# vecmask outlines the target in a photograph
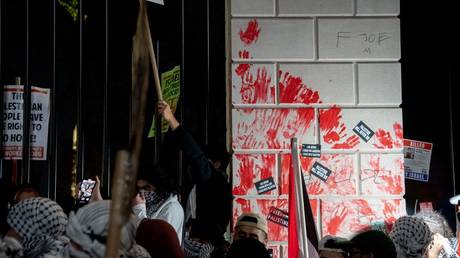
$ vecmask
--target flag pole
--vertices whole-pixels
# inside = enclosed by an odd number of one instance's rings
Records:
[[[297,138],[291,138],[291,159],[294,176],[296,199],[296,222],[298,229],[299,251],[299,258],[309,258],[309,250],[307,234],[306,229],[306,220],[304,210],[305,210],[303,201],[303,197],[302,182],[303,178],[301,173],[299,159],[299,152],[298,147]]]

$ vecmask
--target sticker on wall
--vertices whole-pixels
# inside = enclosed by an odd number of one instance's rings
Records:
[[[270,209],[269,213],[267,217],[267,220],[275,223],[279,225],[281,225],[285,227],[288,227],[288,213],[282,210],[275,207],[270,207]]]
[[[332,171],[328,168],[322,165],[318,162],[315,162],[311,168],[310,171],[310,173],[314,175],[324,182],[326,182],[329,176],[331,175]]]
[[[317,144],[302,144],[301,155],[304,157],[320,158],[321,156],[321,145]]]
[[[270,177],[259,181],[255,183],[255,186],[257,190],[258,194],[262,194],[270,191],[274,189],[276,189],[276,185],[274,181],[273,177]]]
[[[414,140],[404,139],[404,163],[405,177],[408,179],[427,182],[429,178],[429,171],[431,155],[432,147],[432,143],[423,142]]]
[[[371,139],[374,134],[374,131],[369,128],[363,121],[360,121],[353,129],[354,132],[361,138],[366,142],[367,142]]]

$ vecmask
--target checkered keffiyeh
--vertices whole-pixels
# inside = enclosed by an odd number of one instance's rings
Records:
[[[141,190],[141,192],[145,199],[146,203],[146,211],[148,218],[152,218],[153,216],[164,203],[165,203],[168,198],[170,194],[168,193],[157,193],[157,192]]]
[[[422,258],[426,247],[431,241],[432,234],[427,224],[420,218],[407,216],[403,216],[396,221],[394,225],[390,234],[390,237],[393,241],[396,247],[397,253],[397,258]]]
[[[0,239],[0,257],[3,258],[7,257],[10,258],[18,258],[23,257],[23,248],[21,244],[14,238],[10,237],[5,237],[2,239]]]
[[[60,206],[55,202],[47,198],[39,197],[35,197],[26,199],[13,206],[9,212],[7,219],[8,225],[18,233],[23,238],[21,242],[24,249],[24,257],[41,257],[45,255],[56,254],[60,253],[64,247],[66,238],[62,236],[64,235],[67,223],[67,217]]]
[[[106,249],[106,243],[108,232],[108,224],[110,212],[110,201],[106,200],[93,202],[79,209],[77,213],[71,212],[69,218],[69,222],[66,233],[69,238],[83,249],[87,257],[104,257]],[[134,240],[136,227],[135,222],[131,219],[122,227],[120,246],[120,257],[124,257],[128,258],[133,257],[146,258],[150,257],[147,251],[143,248],[137,245]]]
[[[195,241],[188,237],[185,237],[183,245],[184,253],[186,258],[209,258],[214,249],[213,245],[209,243],[202,243]]]

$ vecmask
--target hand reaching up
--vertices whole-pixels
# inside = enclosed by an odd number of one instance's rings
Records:
[[[172,130],[174,130],[180,125],[179,123],[174,116],[169,105],[166,101],[160,100],[157,105],[158,109],[158,113],[162,116],[164,120],[168,122]]]

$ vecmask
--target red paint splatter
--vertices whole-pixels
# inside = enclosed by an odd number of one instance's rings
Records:
[[[372,155],[369,161],[369,166],[373,171],[377,171],[377,172],[382,170],[382,168],[380,166],[380,155]]]
[[[246,121],[241,122],[237,124],[237,131],[234,140],[234,146],[238,146],[245,149],[271,149],[290,148],[290,138],[295,136],[300,138],[307,133],[314,119],[314,109],[253,109],[249,110],[243,109],[244,116],[246,117]],[[247,121],[247,117],[251,117],[251,121]]]
[[[242,195],[247,194],[248,191],[253,187],[254,175],[253,171],[254,169],[254,160],[246,155],[239,154],[235,154],[235,158],[241,162],[237,171],[237,175],[238,175],[240,180],[239,185],[235,185],[233,189],[233,194],[236,195]]]
[[[274,155],[266,154],[268,155],[257,155],[239,154],[235,154],[235,159],[239,160],[240,163],[237,172],[239,179],[239,184],[234,186],[233,190],[233,194],[238,195],[245,195],[256,191],[254,184],[257,181],[271,177],[274,175],[275,164],[276,160]]]
[[[250,64],[239,64],[235,70],[235,72],[238,76],[242,77],[247,73],[248,73],[251,66]]]
[[[245,30],[246,31],[240,30],[239,34],[240,36],[240,40],[246,45],[250,45],[256,41],[257,41],[258,38],[261,30],[256,19],[250,21],[249,22]]]
[[[246,50],[244,50],[240,51],[242,50],[238,51],[239,57],[242,59],[249,59],[250,57],[250,53]]]
[[[308,184],[307,191],[309,195],[317,195],[323,193],[324,190],[321,186],[321,182],[318,180],[314,180],[316,181],[312,181]]]
[[[396,204],[396,205],[391,203],[387,201],[384,202],[384,207],[383,212],[385,220],[385,224],[386,224],[389,231],[390,231],[398,216],[397,215],[396,207],[397,203]],[[397,202],[399,202],[398,200]]]
[[[333,107],[332,108],[323,110],[320,111],[319,118],[320,129],[323,134],[323,141],[329,144],[336,143],[331,147],[334,149],[350,149],[355,147],[359,142],[359,138],[355,135],[348,137],[343,143],[337,143],[348,134],[345,133],[346,127],[341,121],[342,117],[341,114],[342,108]]]
[[[289,154],[285,154],[281,156],[281,173],[280,192],[282,194],[288,194],[289,188],[289,170],[291,162],[291,155]]]
[[[329,235],[335,236],[345,220],[346,216],[348,215],[348,211],[346,207],[339,205],[340,206],[336,206],[336,208],[330,218],[325,221],[326,234]]]
[[[340,121],[342,117],[341,114],[341,109],[336,107],[333,107],[329,109],[324,109],[320,111],[319,119],[320,123],[320,130],[326,132],[327,134],[330,130],[335,129],[340,127],[342,129],[344,126]]]
[[[240,93],[242,99],[242,103],[246,104],[265,103],[272,103],[274,99],[275,91],[273,86],[270,86],[271,81],[271,77],[269,76],[266,68],[262,67],[257,69],[257,76],[255,80],[253,78],[253,74],[249,73],[249,68],[241,78],[242,82],[241,86]]]
[[[235,69],[235,73],[241,78],[240,89],[240,93],[242,104],[268,103],[274,103],[275,90],[273,85],[270,85],[271,81],[271,77],[268,73],[266,67],[259,67],[256,72],[255,78],[254,80],[254,75],[251,70],[252,64],[242,63],[237,65]],[[239,51],[240,58],[247,59],[251,57],[248,51],[244,50],[245,51]]]
[[[320,103],[319,99],[319,95],[317,91],[314,91],[306,86],[300,77],[293,76],[286,72],[282,77],[280,73],[281,79],[279,83],[280,97],[280,103],[296,103],[311,104]]]
[[[393,124],[393,128],[395,132],[396,137],[401,140],[403,139],[403,131],[402,126],[401,124],[396,122],[397,123]]]
[[[402,178],[401,175],[403,173],[403,169],[400,165],[401,157],[387,161],[397,165],[393,166],[396,170],[387,169],[381,159],[382,155],[370,155],[370,158],[368,162],[368,169],[362,169],[361,180],[372,180],[365,185],[368,185],[366,192],[369,193],[373,193],[398,194],[402,194],[403,192]]]
[[[365,200],[354,200],[353,203],[359,207],[358,212],[359,210],[359,214],[357,215],[372,216],[374,215],[374,212],[367,201]]]
[[[389,132],[386,131],[382,129],[380,129],[376,131],[375,135],[380,144],[373,144],[378,148],[393,148],[393,140]]]
[[[332,149],[351,149],[358,145],[360,141],[358,136],[354,135],[351,135],[353,136],[348,137],[345,142],[334,144],[332,147]]]
[[[382,149],[401,148],[402,146],[402,140],[403,132],[401,124],[397,123],[396,122],[393,126],[395,137],[393,138],[390,132],[382,129],[378,129],[375,134],[375,138],[378,143],[374,144],[373,145],[377,148]]]
[[[323,137],[324,142],[325,142],[330,144],[338,141],[343,137],[347,135],[344,132],[346,128],[344,127],[346,126],[342,126],[342,127],[341,131],[337,132],[335,131],[331,131],[325,134]]]
[[[382,179],[385,183],[386,184],[382,187],[384,191],[385,192],[389,194],[399,194],[403,193],[402,183],[401,176],[398,175],[393,177],[391,176],[383,176],[381,177]]]

